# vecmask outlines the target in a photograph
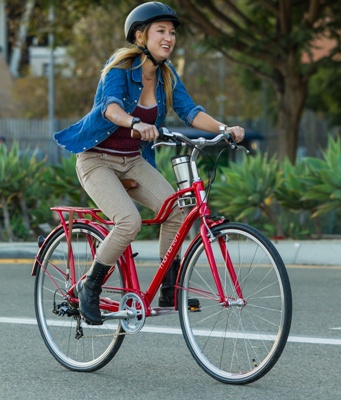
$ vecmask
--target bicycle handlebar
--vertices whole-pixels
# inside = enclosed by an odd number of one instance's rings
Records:
[[[154,148],[162,145],[173,146],[181,146],[188,145],[192,147],[196,147],[201,149],[207,146],[214,146],[223,140],[229,145],[231,149],[236,150],[242,150],[249,154],[249,150],[248,150],[243,146],[237,144],[231,134],[231,128],[227,128],[223,125],[220,129],[220,133],[212,139],[207,139],[200,137],[195,139],[191,139],[179,132],[172,132],[164,127],[159,129],[159,140],[164,140],[169,139],[165,142],[159,141],[151,147]]]

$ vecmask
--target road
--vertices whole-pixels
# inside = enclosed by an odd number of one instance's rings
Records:
[[[0,263],[1,278],[0,283],[0,333],[1,341],[0,374],[0,398],[6,400],[46,400],[59,398],[102,399],[139,399],[149,400],[190,399],[279,400],[285,399],[296,400],[333,400],[340,398],[341,386],[340,362],[341,356],[341,290],[341,266],[323,267],[293,266],[288,268],[292,286],[294,310],[290,340],[276,366],[262,379],[252,384],[244,386],[224,385],[212,379],[201,370],[192,358],[180,334],[155,333],[154,326],[180,328],[177,315],[148,319],[145,330],[136,335],[127,336],[120,350],[113,360],[101,370],[91,374],[70,372],[57,363],[47,350],[35,322],[33,293],[35,280],[30,276],[31,264],[12,264]],[[142,289],[156,267],[138,266]]]

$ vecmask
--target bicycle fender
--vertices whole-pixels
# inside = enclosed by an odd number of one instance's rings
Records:
[[[31,273],[31,276],[36,276],[37,269],[41,262],[44,251],[47,246],[56,232],[60,230],[64,230],[62,224],[60,224],[54,228],[43,241],[41,245],[40,244],[39,249],[34,261]],[[74,221],[74,223],[81,222],[91,226],[98,230],[104,236],[106,236],[109,232],[106,228],[99,224],[95,222],[90,221],[86,219],[78,219]],[[41,239],[42,241],[42,236],[38,236],[38,244]],[[66,225],[67,227],[69,223],[67,221]]]

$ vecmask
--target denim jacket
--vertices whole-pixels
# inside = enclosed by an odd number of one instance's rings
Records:
[[[107,119],[104,115],[109,104],[116,103],[129,114],[133,114],[133,112],[138,103],[143,88],[142,79],[142,69],[139,65],[141,62],[140,57],[136,57],[134,61],[131,69],[111,68],[106,75],[104,80],[100,79],[91,111],[76,123],[65,129],[54,134],[54,138],[59,146],[72,153],[79,153],[88,150],[102,142],[110,135],[114,133],[119,127]],[[195,105],[192,99],[189,95],[170,61],[166,61],[176,76],[177,82],[173,92],[173,108],[177,115],[184,121],[186,125],[191,126],[193,120],[200,111],[205,111],[203,107]],[[158,109],[158,114],[155,124],[157,128],[161,128],[167,114],[166,103],[166,97],[160,67],[157,72],[156,98]],[[154,153],[151,149],[152,142],[143,148],[143,156],[155,166]]]

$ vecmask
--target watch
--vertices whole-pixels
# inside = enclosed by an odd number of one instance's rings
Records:
[[[130,128],[133,129],[133,126],[136,124],[141,122],[141,119],[137,117],[133,117]]]

